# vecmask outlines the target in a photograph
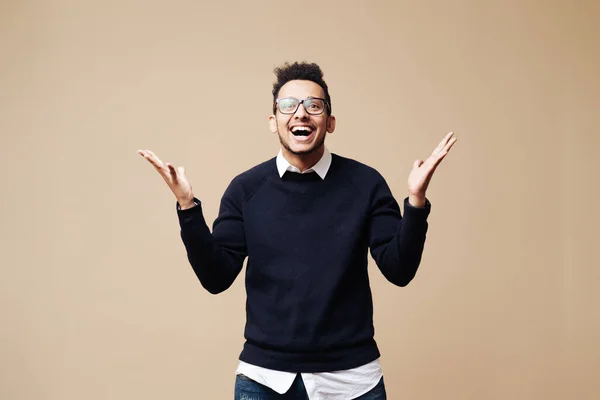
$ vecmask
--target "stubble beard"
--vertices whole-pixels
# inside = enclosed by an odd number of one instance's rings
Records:
[[[298,151],[293,150],[290,145],[283,140],[282,136],[277,127],[277,134],[279,138],[280,143],[286,150],[292,154],[297,155],[308,155],[313,153],[317,151],[324,145],[325,141],[325,135],[322,136],[313,146],[306,150]]]

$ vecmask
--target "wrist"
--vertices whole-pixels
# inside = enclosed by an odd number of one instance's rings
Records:
[[[193,198],[191,199],[181,200],[180,202],[178,199],[178,202],[180,210],[184,210],[189,209],[195,206],[196,204]]]
[[[420,195],[410,194],[409,193],[408,200],[411,206],[416,207],[424,207],[426,204],[426,198],[425,194]]]

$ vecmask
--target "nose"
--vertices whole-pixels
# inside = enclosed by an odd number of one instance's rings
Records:
[[[302,120],[303,119],[307,119],[309,115],[306,111],[303,101],[298,107],[294,115],[294,118]]]

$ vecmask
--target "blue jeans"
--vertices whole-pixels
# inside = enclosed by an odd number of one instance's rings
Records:
[[[307,392],[300,375],[297,376],[288,392],[282,395],[263,385],[258,383],[243,375],[236,375],[234,400],[308,400]],[[383,377],[376,386],[366,394],[359,396],[356,400],[387,400]]]

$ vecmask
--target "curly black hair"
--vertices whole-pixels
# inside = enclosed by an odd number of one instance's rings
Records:
[[[276,105],[275,101],[282,86],[292,80],[309,80],[319,85],[323,88],[328,105],[329,114],[331,114],[331,100],[327,85],[323,79],[323,73],[320,67],[316,63],[298,62],[291,64],[287,62],[281,66],[273,69],[277,79],[273,86],[272,95],[273,93],[273,112],[275,115],[276,109]]]

